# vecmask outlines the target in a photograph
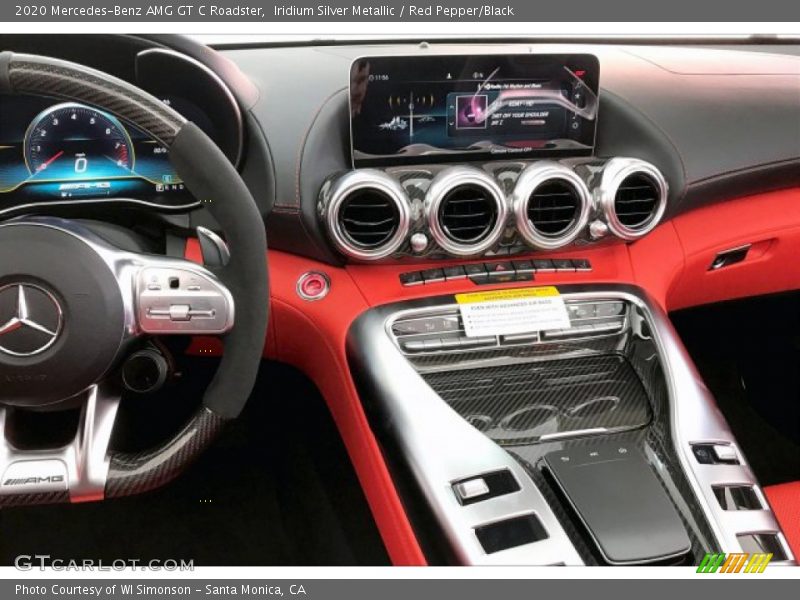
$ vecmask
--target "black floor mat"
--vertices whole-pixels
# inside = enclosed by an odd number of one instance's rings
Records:
[[[40,554],[62,559],[178,559],[193,560],[196,566],[253,565],[381,565],[390,563],[335,426],[318,392],[306,378],[286,366],[271,364],[263,367],[256,390],[241,418],[230,425],[219,440],[185,475],[166,487],[146,495],[99,503],[4,509],[0,515],[0,561],[8,566],[20,554]],[[171,393],[147,402],[150,409],[126,411],[126,423],[159,431],[186,413],[186,398],[196,394],[213,371],[213,362],[193,363],[192,372],[204,372],[206,377],[193,377]],[[157,402],[173,402],[173,410],[158,410]],[[132,434],[117,441],[124,444],[137,437]]]
[[[731,302],[682,311],[670,315],[680,335],[747,457],[760,482],[764,485],[800,480],[800,294],[793,293]]]

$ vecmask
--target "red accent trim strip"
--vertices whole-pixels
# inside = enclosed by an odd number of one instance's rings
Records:
[[[786,537],[792,551],[796,557],[800,557],[800,482],[794,482],[766,487],[764,491]]]
[[[204,263],[201,246],[198,238],[187,238],[184,253],[184,259],[203,265]]]

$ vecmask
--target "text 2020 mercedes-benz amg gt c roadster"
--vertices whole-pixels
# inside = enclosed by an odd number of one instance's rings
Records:
[[[629,40],[409,40],[204,43],[175,35],[0,35],[0,551],[7,566],[21,555],[46,555],[51,559],[182,558],[206,565],[700,565],[709,554],[748,553],[771,565],[794,565],[800,546],[800,47],[788,42]]]

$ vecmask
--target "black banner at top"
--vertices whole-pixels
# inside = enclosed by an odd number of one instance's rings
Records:
[[[671,0],[667,2],[643,2],[639,0],[571,0],[563,1],[537,0],[234,0],[14,0],[0,4],[0,18],[6,22],[112,21],[137,23],[156,22],[205,22],[228,21],[260,23],[281,22],[590,22],[674,22],[678,21],[735,22],[791,22],[799,19],[800,5],[786,0],[729,0],[725,2],[698,2],[694,0]]]

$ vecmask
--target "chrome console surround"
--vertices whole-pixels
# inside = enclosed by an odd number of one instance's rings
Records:
[[[385,413],[397,435],[396,442],[459,563],[469,565],[582,565],[582,560],[539,490],[516,460],[464,420],[431,389],[402,354],[386,332],[386,325],[396,311],[379,307],[368,312],[354,322],[348,337],[348,352],[352,361],[383,381],[379,410]],[[543,540],[490,554],[485,553],[474,532],[475,528],[498,520],[533,513],[539,518],[549,537]],[[454,482],[500,470],[508,470],[520,486],[519,491],[462,507],[452,488]]]
[[[348,356],[357,383],[363,382],[365,390],[375,391],[375,382],[380,382],[378,397],[365,397],[365,403],[391,425],[391,437],[444,533],[458,561],[470,565],[489,564],[574,565],[583,561],[537,486],[517,460],[466,421],[427,385],[418,369],[401,350],[392,333],[392,324],[401,317],[433,315],[458,309],[451,295],[386,305],[369,310],[355,321],[348,335]],[[779,525],[767,503],[759,510],[724,511],[714,494],[713,485],[751,485],[760,499],[765,498],[735,439],[662,308],[640,288],[628,285],[586,286],[558,286],[566,300],[591,301],[622,300],[637,308],[647,326],[661,360],[667,389],[671,436],[679,464],[721,552],[743,552],[738,535],[767,532],[776,536],[788,559],[784,564],[794,564],[793,556]],[[537,514],[548,533],[548,539],[486,555],[473,532],[476,526],[527,513]],[[521,491],[462,507],[456,499],[451,486],[455,482],[500,469],[508,469],[520,483]],[[736,449],[741,464],[700,464],[692,452],[693,443],[726,445]],[[631,325],[639,330],[642,324],[633,319]],[[469,363],[480,367],[480,359]]]

